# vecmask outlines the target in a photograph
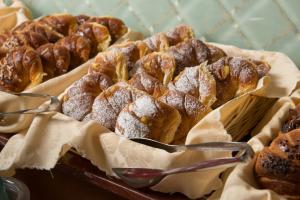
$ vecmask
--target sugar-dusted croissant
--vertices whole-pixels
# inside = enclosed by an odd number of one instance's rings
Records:
[[[284,133],[288,132],[294,129],[300,129],[300,105],[298,105],[295,109],[291,109],[289,110],[289,114],[288,118],[284,123],[282,126],[281,131]]]
[[[62,46],[68,49],[70,53],[70,57],[71,59],[70,64],[71,68],[73,68],[85,62],[90,58],[91,54],[92,47],[91,46],[91,41],[87,38],[86,37],[74,34],[72,34],[68,36],[63,38],[56,43],[56,45]]]
[[[167,91],[167,87],[166,87],[157,79],[146,73],[142,72],[140,73],[136,73],[128,82],[130,85],[140,90],[144,91],[154,97],[157,98],[161,96]]]
[[[25,88],[29,88],[34,86],[42,82],[44,73],[43,74],[43,69],[40,57],[36,51],[30,47],[26,46],[15,48],[15,49],[6,54],[7,55],[0,60],[0,90],[5,91],[12,91],[19,92],[25,89]]]
[[[168,47],[169,49],[169,44],[167,36],[166,37],[165,33],[157,33],[143,40],[147,45],[151,51],[163,51],[167,50]]]
[[[192,27],[191,27],[187,25],[179,25],[175,27],[175,28],[168,31],[165,34],[168,40],[169,46],[173,46],[179,43],[186,41],[190,39],[195,38],[195,35],[193,30]]]
[[[98,72],[104,73],[111,77],[115,82],[124,80],[128,80],[128,69],[132,68],[136,61],[143,56],[149,51],[147,47],[144,42],[138,41],[136,42],[128,42],[118,45],[116,45],[105,52],[99,53],[96,57],[94,62],[89,68],[89,73]]]
[[[164,103],[159,101],[152,97],[147,95],[138,98],[134,101],[126,106],[120,113],[117,119],[115,131],[116,134],[122,135],[128,138],[148,138],[156,140],[165,143],[171,143],[174,139],[175,133],[181,121],[180,113],[174,108]]]
[[[189,130],[201,119],[212,110],[208,107],[204,105],[195,97],[191,95],[187,94],[174,90],[168,90],[164,95],[159,98],[159,100],[173,107],[178,110],[181,116],[181,122],[176,132],[174,140],[176,143],[181,141],[184,140]]]
[[[255,89],[259,79],[258,73],[254,64],[246,59],[238,57],[225,57],[218,60],[218,61],[207,66],[209,70],[214,76],[216,80],[217,86],[217,98],[218,100],[214,106],[215,107],[221,105],[226,102],[235,97],[245,93],[253,89]]]
[[[75,32],[76,32],[77,28],[78,28],[77,19],[76,17],[69,14],[54,14],[46,16],[38,20],[39,23],[44,24],[45,24],[51,27],[56,31],[64,35],[65,36],[69,35]]]
[[[194,67],[190,67],[186,68],[174,79],[173,84],[168,85],[171,89],[175,89],[181,92],[192,95],[200,100],[200,102],[209,107],[215,103],[217,99],[216,97],[217,93],[216,81],[215,80],[213,76],[208,70],[205,63],[202,64]]]
[[[91,17],[85,22],[95,22],[99,24],[101,24],[107,27],[111,36],[112,42],[114,42],[118,39],[120,38],[128,32],[128,28],[127,27],[122,20],[112,17]]]
[[[139,97],[146,94],[145,92],[138,90],[124,82],[120,82],[105,90],[99,95],[96,98],[93,104],[92,108],[92,112],[87,115],[84,119],[84,121],[94,120],[110,130],[114,131],[116,123],[117,118],[122,109],[128,104],[132,102]]]
[[[195,39],[189,39],[187,40],[169,48],[166,53],[168,53],[174,57],[176,64],[176,68],[175,75],[178,75],[184,68],[196,66],[210,59],[210,53],[209,49],[202,41]]]
[[[261,61],[251,59],[247,59],[256,65],[255,66],[255,67],[258,73],[258,77],[261,78],[267,75],[267,74],[270,70],[271,68],[269,64],[267,62]]]
[[[58,76],[67,72],[69,68],[70,64],[71,60],[70,62],[71,57],[70,52],[65,46],[60,45],[51,43],[48,43],[43,45],[36,50],[40,57],[42,62],[43,68],[45,73],[44,80],[47,80],[56,76]]]
[[[280,134],[274,139],[269,147],[265,147],[258,155],[255,165],[255,174],[258,181],[260,185],[264,188],[270,189],[274,191],[291,199],[300,199],[300,186],[299,182],[300,170],[300,129],[296,129],[286,133]]]
[[[103,91],[112,85],[113,85],[113,81],[109,77],[104,74],[98,73],[94,73],[92,74],[88,74],[84,76],[73,84],[68,90],[64,96],[62,102],[62,112],[67,115],[72,117],[77,120],[82,120],[87,114],[91,112],[92,106],[95,98]]]
[[[213,63],[222,58],[226,56],[227,56],[225,52],[221,49],[215,46],[210,44],[206,44],[206,45],[209,49],[210,53],[210,59],[208,61],[209,63]]]
[[[88,23],[84,23],[78,27],[77,33],[82,36],[84,36],[90,39],[93,48],[92,50],[92,54],[95,55],[96,53],[104,50],[107,49],[111,42],[111,37],[107,27],[97,23],[91,22],[86,22]]]
[[[173,79],[173,75],[175,71],[176,67],[176,63],[174,57],[171,55],[165,52],[154,52],[152,53],[147,55],[143,57],[136,63],[134,68],[130,74],[144,72],[156,78],[160,81],[165,85],[166,85]]]

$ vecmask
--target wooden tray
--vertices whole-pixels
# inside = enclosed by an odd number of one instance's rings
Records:
[[[106,176],[106,174],[93,165],[89,161],[70,151],[59,160],[59,161],[55,167],[55,169],[61,172],[72,176],[76,178],[81,181],[85,181],[110,192],[118,195],[126,199],[137,200],[184,200],[189,199],[181,194],[172,194],[172,195],[156,192],[149,189],[139,189],[139,190],[132,188],[121,181],[117,179],[110,177]],[[0,149],[2,149],[8,140],[12,135],[0,133]]]

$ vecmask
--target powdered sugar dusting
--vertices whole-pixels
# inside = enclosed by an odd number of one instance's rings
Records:
[[[132,106],[132,111],[139,117],[147,116],[150,117],[155,115],[158,111],[154,100],[153,97],[147,96],[143,96],[137,99],[136,100]]]

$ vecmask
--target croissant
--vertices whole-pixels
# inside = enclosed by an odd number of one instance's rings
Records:
[[[132,68],[135,62],[149,51],[146,45],[140,41],[135,42],[129,42],[118,45],[114,45],[113,47],[108,49],[108,51],[101,53],[97,55],[93,64],[89,68],[89,73],[100,72],[106,74],[112,78],[115,82],[124,80],[128,80],[128,70]]]
[[[114,131],[116,123],[117,118],[122,109],[129,103],[133,102],[134,100],[143,95],[146,95],[146,93],[142,91],[136,89],[124,82],[120,82],[105,90],[96,97],[92,106],[92,110],[84,119],[84,121],[94,120],[112,131]]]
[[[291,130],[300,128],[300,105],[298,106],[294,109],[290,109],[289,112],[289,116],[288,118],[284,123],[281,129],[282,132],[285,133],[291,131]]]
[[[86,15],[80,14],[82,15],[79,15],[75,16],[77,21],[77,24],[80,25],[81,25],[89,20],[91,17]]]
[[[225,57],[212,64],[207,66],[209,70],[214,76],[216,80],[217,90],[217,97],[218,101],[214,104],[213,108],[223,104],[228,101],[235,97],[245,93],[253,89],[255,89],[259,79],[258,73],[254,64],[246,59],[241,58],[237,57]]]
[[[84,23],[78,27],[77,33],[82,36],[84,36],[89,39],[90,39],[92,46],[92,55],[95,55],[96,53],[104,50],[107,49],[110,44],[111,41],[111,37],[107,28],[104,26],[103,25],[91,22],[86,22],[88,23]]]
[[[113,81],[109,77],[104,74],[98,73],[94,73],[92,74],[88,74],[84,76],[80,79],[71,85],[67,92],[64,96],[62,102],[62,109],[63,113],[77,120],[81,121],[87,114],[91,112],[92,107],[94,100],[100,93],[108,88],[113,85]]]
[[[196,66],[210,59],[210,52],[208,48],[202,41],[195,39],[189,39],[187,40],[169,48],[166,53],[168,53],[174,57],[176,64],[176,65],[175,75],[178,75],[184,68]]]
[[[89,22],[95,22],[102,25],[107,27],[111,36],[112,42],[114,42],[118,39],[120,38],[128,32],[128,28],[127,27],[122,20],[118,19],[119,18],[107,17],[91,17],[86,21]]]
[[[46,37],[36,32],[24,31],[20,32],[18,32],[12,33],[10,37],[7,38],[0,48],[0,54],[3,55],[4,55],[10,51],[18,47],[25,46],[29,46],[35,49],[44,44],[45,44],[49,42]]]
[[[258,75],[259,79],[267,75],[267,74],[270,70],[271,68],[269,64],[265,62],[251,59],[247,59],[251,62],[255,64],[255,67],[258,73]]]
[[[154,97],[157,98],[163,95],[163,93],[167,91],[167,87],[166,87],[157,79],[146,73],[140,72],[142,73],[136,73],[127,83],[134,87],[145,92]]]
[[[68,36],[63,38],[56,43],[56,45],[65,47],[70,53],[70,67],[73,68],[85,62],[90,58],[91,54],[92,47],[91,46],[91,41],[87,38],[86,37],[74,34]]]
[[[67,36],[77,31],[78,26],[77,22],[77,18],[69,14],[53,14],[51,15],[45,16],[38,20],[39,23],[48,25],[49,26],[54,30],[61,34],[65,36]]]
[[[279,134],[273,141],[269,147],[265,147],[258,155],[255,165],[255,174],[258,181],[260,185],[264,188],[270,189],[276,192],[281,195],[284,195],[292,199],[300,199],[300,186],[299,182],[300,170],[300,129],[296,129],[287,133]]]
[[[18,26],[13,30],[13,33],[17,33],[29,31],[27,32],[34,32],[39,34],[46,38],[49,42],[53,43],[64,37],[63,35],[54,30],[49,26],[45,24],[42,24],[37,21],[30,21],[30,23],[28,22],[24,22]]]
[[[26,46],[21,46],[23,47],[18,47],[11,51],[7,53],[5,57],[0,60],[0,90],[5,91],[12,91],[19,92],[23,90],[28,87],[29,88],[34,86],[42,82],[43,78],[43,69],[42,65],[41,60],[38,54],[35,50],[31,48]]]
[[[138,98],[134,101],[126,106],[120,113],[117,119],[116,124],[115,133],[124,136],[128,138],[148,138],[156,140],[165,143],[171,143],[174,139],[175,133],[181,121],[180,113],[174,108],[157,100],[150,96],[146,95]]]
[[[176,67],[175,59],[170,55],[168,53],[162,52],[154,52],[152,53],[147,55],[138,60],[135,66],[130,74],[144,72],[156,78],[160,81],[165,85],[166,85],[173,79],[173,75],[175,71]]]
[[[179,112],[181,116],[181,122],[178,128],[177,128],[174,140],[175,143],[181,143],[182,140],[184,140],[190,129],[201,119],[212,110],[208,107],[204,105],[195,97],[191,95],[181,92],[174,90],[168,90],[164,95],[159,98],[159,100],[169,105],[179,111]]]
[[[225,52],[221,49],[215,46],[210,44],[206,44],[206,45],[209,49],[210,53],[210,59],[208,61],[209,63],[213,63],[222,58],[227,56]]]
[[[56,44],[50,43],[48,43],[43,45],[36,50],[41,59],[43,67],[44,72],[46,73],[43,80],[47,80],[56,76],[58,76],[67,72],[69,68],[70,64],[71,60],[70,62],[71,57],[70,52],[66,47]]]
[[[169,86],[170,89],[175,89],[186,94],[189,94],[199,99],[200,102],[205,105],[209,107],[214,104],[217,100],[217,87],[216,82],[213,76],[208,70],[205,63],[202,64],[198,66],[185,68],[174,80],[172,85],[171,83]]]
[[[173,29],[166,32],[165,34],[168,40],[169,46],[173,46],[179,43],[186,41],[190,39],[195,38],[195,35],[193,30],[192,27],[191,27],[187,25],[180,25],[178,26],[177,26]]]
[[[143,40],[147,45],[152,52],[157,51],[163,51],[167,50],[168,47],[169,49],[169,44],[168,39],[164,33],[156,33],[158,34],[154,34],[154,35]]]

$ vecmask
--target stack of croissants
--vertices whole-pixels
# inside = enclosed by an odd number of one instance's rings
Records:
[[[115,133],[130,138],[145,137],[165,143],[183,143],[190,129],[202,118],[213,109],[236,97],[256,88],[259,79],[268,73],[270,66],[265,62],[238,57],[230,57],[220,48],[203,42],[195,38],[192,28],[186,25],[179,25],[171,30],[153,35],[143,40],[126,42],[109,47],[106,51],[100,52],[89,66],[88,73],[66,90],[62,103],[62,112],[80,121],[94,120]]]
[[[104,50],[111,44],[127,33],[128,29],[122,21],[116,18],[108,17],[92,17],[84,15],[74,16],[67,14],[56,14],[43,17],[37,20],[28,21],[24,22],[9,32],[0,33],[0,91],[19,92],[35,86],[40,83],[49,79],[63,74],[69,71],[93,57],[99,52]]]

